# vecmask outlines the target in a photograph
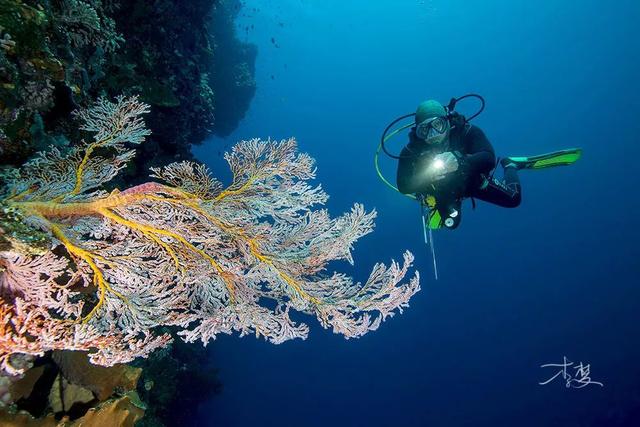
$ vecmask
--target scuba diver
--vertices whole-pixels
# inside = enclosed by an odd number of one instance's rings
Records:
[[[468,94],[458,98],[453,98],[446,107],[434,100],[428,100],[421,103],[415,113],[404,115],[393,121],[384,131],[375,158],[375,164],[379,177],[389,186],[399,192],[420,202],[425,238],[425,242],[429,241],[434,258],[432,230],[441,228],[454,229],[459,226],[461,219],[461,205],[463,199],[470,198],[475,209],[475,198],[503,207],[512,208],[520,206],[522,194],[518,171],[525,169],[537,169],[572,164],[581,157],[581,148],[563,150],[541,155],[526,157],[505,157],[499,162],[503,169],[503,180],[495,178],[494,174],[497,164],[494,149],[482,130],[469,122],[484,110],[485,102],[480,95]],[[384,178],[378,164],[378,156],[381,148],[389,156],[399,161],[397,172],[397,188]],[[391,154],[386,147],[388,140],[409,127],[409,142],[398,155]],[[468,118],[455,111],[456,103],[465,98],[477,98],[481,103],[480,109]],[[390,132],[397,123],[410,118],[414,120]]]

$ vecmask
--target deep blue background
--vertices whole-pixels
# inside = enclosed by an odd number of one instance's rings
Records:
[[[210,353],[220,368],[225,391],[203,406],[193,424],[218,426],[291,425],[445,426],[640,425],[640,355],[638,233],[638,161],[640,157],[640,38],[637,34],[640,10],[638,1],[478,0],[453,1],[377,0],[249,0],[238,24],[243,35],[246,25],[255,25],[244,37],[258,45],[257,92],[250,111],[238,130],[226,140],[213,139],[194,151],[221,176],[227,176],[218,151],[240,139],[297,137],[301,149],[317,159],[318,180],[331,196],[327,207],[337,216],[357,201],[378,211],[377,230],[356,244],[355,269],[345,264],[344,269],[364,281],[375,262],[399,259],[406,248],[415,253],[423,290],[412,299],[410,308],[361,340],[347,341],[313,324],[309,339],[276,346],[252,338],[219,337]],[[467,202],[461,229],[435,233],[441,280],[433,281],[430,256],[423,242],[417,205],[390,190],[377,180],[372,161],[381,131],[394,117],[411,112],[425,98],[447,99],[472,91],[485,95],[489,106],[475,123],[484,129],[500,155],[527,155],[580,145],[585,157],[574,167],[522,172],[524,203],[515,211],[480,203],[474,212]],[[555,373],[539,365],[561,362],[563,357],[591,364],[591,378],[605,385],[567,390],[559,380],[545,386],[537,385]],[[395,176],[395,162],[384,158],[386,175]],[[459,109],[470,112],[476,107],[470,102]]]

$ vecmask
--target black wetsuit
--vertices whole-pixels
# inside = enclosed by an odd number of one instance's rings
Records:
[[[439,144],[429,145],[415,135],[415,126],[409,134],[410,143],[401,151],[397,174],[397,187],[402,193],[434,196],[442,218],[446,218],[452,209],[456,210],[455,220],[448,228],[456,228],[460,221],[460,205],[463,198],[471,197],[505,207],[517,207],[521,200],[521,187],[516,167],[505,168],[503,181],[493,178],[491,172],[496,164],[494,149],[482,130],[478,127],[460,122],[458,126],[453,127],[446,142]],[[431,181],[425,171],[432,161],[434,156],[445,152],[453,152],[458,159],[459,166],[457,170],[436,181]]]

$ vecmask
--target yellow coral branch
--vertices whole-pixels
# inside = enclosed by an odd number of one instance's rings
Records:
[[[235,302],[235,290],[233,284],[228,280],[228,275],[220,265],[208,254],[195,246],[189,242],[183,237],[176,233],[169,231],[160,229],[132,221],[126,219],[107,208],[99,208],[97,213],[117,223],[124,225],[133,230],[137,230],[146,236],[153,235],[155,236],[160,235],[169,237],[179,242],[190,250],[196,253],[209,262],[221,276],[229,292],[231,303]]]
[[[204,210],[195,202],[164,198],[148,194],[146,198],[152,200],[159,201],[188,207],[206,218],[206,219],[215,224],[221,229],[235,238],[242,240],[248,245],[251,252],[258,260],[268,265],[276,271],[278,275],[304,299],[316,304],[322,304],[321,300],[308,294],[295,280],[275,266],[271,258],[259,251],[256,240],[250,237],[241,229],[235,228],[228,226],[222,221]]]
[[[252,239],[247,242],[253,255],[259,260],[264,263],[272,267],[284,281],[296,291],[300,296],[316,305],[323,303],[321,300],[308,294],[306,291],[304,291],[296,281],[288,275],[276,267],[270,257],[263,255],[258,251],[256,242]]]
[[[85,168],[90,156],[97,145],[95,144],[90,144],[86,150],[82,160],[78,167],[76,171],[76,182],[74,188],[69,195],[77,195],[81,190],[83,180],[84,168]]]
[[[242,193],[260,177],[260,174],[256,174],[248,179],[241,187],[235,190],[229,190],[227,189],[223,191],[217,196],[213,200],[214,202],[218,202],[228,196]],[[229,188],[232,186],[228,187]]]
[[[22,199],[33,192],[34,191],[34,187],[32,186],[19,193],[11,195],[4,200],[8,201],[18,201]]]
[[[93,284],[99,289],[99,300],[95,307],[91,310],[89,314],[82,319],[83,323],[87,323],[103,305],[107,290],[128,304],[128,300],[121,294],[110,287],[101,270],[94,260],[102,258],[73,244],[64,233],[59,226],[51,223],[50,225],[53,235],[62,242],[66,249],[73,257],[81,259],[88,264],[93,273]]]
[[[170,246],[164,242],[159,238],[152,234],[144,234],[165,250],[171,258],[174,264],[177,271],[184,273],[184,268],[181,267],[177,256],[175,252]]]
[[[146,194],[131,194],[123,195],[122,193],[114,192],[107,197],[100,199],[87,202],[78,202],[64,203],[60,202],[59,198],[49,201],[33,201],[20,202],[10,201],[11,204],[17,207],[45,217],[64,217],[73,216],[96,215],[99,209],[104,208],[112,208],[131,204],[148,197]]]
[[[120,124],[117,129],[113,132],[107,137],[99,141],[93,143],[89,145],[85,151],[83,158],[81,162],[76,171],[76,182],[74,188],[69,195],[76,195],[80,193],[82,186],[84,170],[89,159],[95,148],[102,146],[113,140],[115,136],[118,132],[122,130],[122,125]],[[59,197],[61,200],[64,196]]]

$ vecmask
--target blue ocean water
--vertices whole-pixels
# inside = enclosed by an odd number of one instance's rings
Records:
[[[357,243],[354,268],[345,263],[338,267],[364,281],[375,262],[399,259],[406,248],[414,252],[423,290],[412,299],[410,308],[362,339],[347,341],[313,322],[309,339],[276,346],[250,337],[222,336],[211,345],[210,356],[219,367],[224,390],[200,408],[193,425],[212,426],[629,426],[640,425],[639,236],[637,225],[640,146],[640,41],[636,29],[640,16],[638,1],[476,0],[454,1],[378,0],[247,0],[237,28],[247,40],[258,45],[257,92],[249,112],[235,133],[224,139],[214,138],[193,151],[223,177],[227,168],[219,153],[240,139],[297,137],[301,149],[317,159],[318,181],[331,196],[327,206],[335,216],[359,201],[378,211],[377,230]],[[514,211],[479,202],[475,211],[466,201],[460,229],[435,233],[440,279],[433,279],[430,253],[424,243],[417,204],[385,187],[376,176],[372,160],[382,130],[394,117],[414,111],[419,102],[432,97],[443,102],[469,92],[481,93],[488,102],[485,112],[473,122],[486,132],[499,156],[536,154],[574,146],[584,147],[584,157],[572,167],[522,172],[523,204]],[[590,379],[604,384],[568,389],[561,377],[540,386],[562,368],[540,367],[564,359],[590,366]],[[382,169],[393,179],[396,163],[385,157]],[[472,113],[477,106],[471,101],[459,105],[462,112]],[[397,153],[405,140],[397,140]]]

